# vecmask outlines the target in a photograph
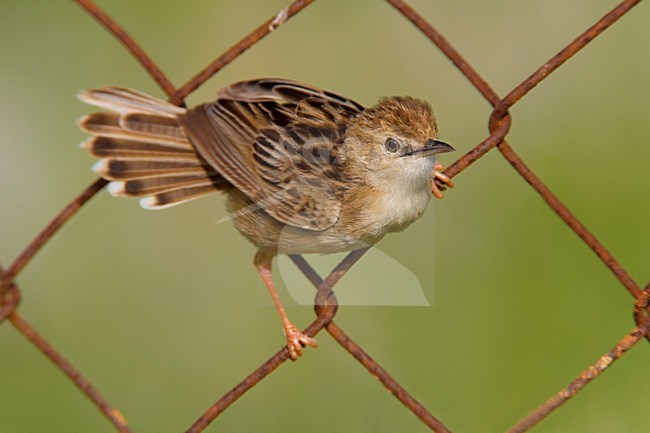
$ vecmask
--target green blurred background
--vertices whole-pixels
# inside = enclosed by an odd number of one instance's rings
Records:
[[[501,432],[574,378],[632,329],[632,299],[606,268],[494,150],[456,179],[457,188],[432,205],[423,218],[403,233],[388,236],[378,248],[409,268],[422,284],[432,307],[341,307],[336,321],[430,410],[456,432]],[[19,311],[121,410],[137,432],[182,432],[211,404],[277,350],[283,341],[276,312],[265,303],[252,262],[254,250],[229,224],[213,224],[226,214],[218,195],[163,212],[144,212],[134,200],[117,200],[102,192],[68,223],[19,276],[24,301]],[[512,108],[513,124],[508,140],[532,168],[604,244],[639,284],[648,282],[650,201],[648,166],[650,159],[650,12],[641,4]],[[85,137],[74,122],[89,109],[74,98],[79,89],[115,83],[162,96],[162,92],[111,36],[70,1],[0,1],[0,262],[6,267],[56,212],[92,180],[91,159],[76,146]],[[246,78],[275,75],[314,83],[371,105],[381,95],[412,94],[431,101],[438,115],[442,138],[463,153],[486,137],[489,106],[452,65],[410,24],[383,1],[317,1],[217,75],[187,100],[189,105],[212,99],[219,87]],[[328,336],[321,333],[319,350],[309,350],[298,363],[287,363],[224,413],[207,431],[242,432],[423,432],[428,430]],[[443,32],[502,96],[616,4],[612,1],[413,1],[413,5]],[[130,31],[177,86],[286,4],[287,0],[106,2],[98,3]],[[114,431],[74,386],[7,323],[0,325],[0,433]],[[539,426],[537,432],[648,432],[650,346],[643,341],[602,377]],[[289,306],[289,315],[302,327],[314,318],[310,306]],[[368,274],[383,272],[362,262],[357,267]]]

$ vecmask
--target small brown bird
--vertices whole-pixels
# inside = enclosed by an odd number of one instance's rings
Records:
[[[327,253],[356,250],[374,244],[388,233],[402,230],[423,214],[431,194],[442,197],[434,178],[449,186],[453,185],[433,158],[436,154],[455,150],[450,145],[437,140],[438,130],[430,104],[411,97],[388,97],[369,109],[349,99],[306,84],[282,79],[259,79],[234,84],[220,90],[216,101],[186,109],[132,90],[116,87],[106,87],[82,92],[78,97],[83,101],[110,111],[89,114],[79,121],[80,127],[94,136],[81,144],[92,155],[101,159],[93,168],[98,174],[109,181],[108,190],[114,196],[141,197],[140,204],[146,209],[163,209],[219,191],[225,192],[229,209],[237,229],[259,249],[254,262],[281,316],[290,357],[295,360],[307,345],[317,347],[316,341],[300,332],[285,313],[271,277],[271,260],[276,254]]]

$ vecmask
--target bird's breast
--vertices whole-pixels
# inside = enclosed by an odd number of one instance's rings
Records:
[[[422,215],[426,209],[431,195],[428,184],[424,184],[420,187],[414,188],[410,185],[406,187],[402,185],[398,185],[380,190],[375,192],[374,197],[371,204],[364,210],[362,219],[367,231],[371,233],[385,233],[403,230]]]

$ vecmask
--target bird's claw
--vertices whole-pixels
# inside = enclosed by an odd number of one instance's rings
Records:
[[[296,326],[289,322],[285,327],[284,331],[285,333],[289,355],[292,360],[295,360],[302,355],[303,347],[310,346],[315,348],[318,347],[316,340],[302,333]]]
[[[447,187],[452,188],[455,186],[450,177],[446,175],[442,172],[444,170],[444,166],[436,161],[434,168],[434,171],[431,177],[431,189],[432,193],[436,198],[440,199],[444,198],[443,197],[442,191],[446,190]]]

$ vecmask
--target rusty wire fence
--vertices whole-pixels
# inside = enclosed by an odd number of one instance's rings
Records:
[[[635,299],[634,316],[636,326],[567,386],[556,393],[510,428],[509,432],[524,432],[536,425],[590,383],[635,345],[648,336],[650,325],[649,307],[650,285],[640,287],[612,255],[533,172],[505,139],[513,122],[508,110],[536,86],[638,4],[640,0],[624,0],[541,66],[504,97],[500,97],[449,41],[414,9],[402,0],[387,0],[397,13],[401,14],[415,26],[446,56],[493,107],[489,121],[489,136],[447,168],[445,174],[454,177],[482,158],[489,151],[496,148],[529,185],[534,188],[546,203],[585,243]],[[0,322],[7,321],[60,369],[98,408],[119,432],[132,432],[121,412],[112,406],[87,379],[22,317],[18,310],[21,301],[20,290],[15,280],[38,252],[67,221],[107,184],[105,180],[97,179],[64,207],[26,247],[7,268],[0,266]],[[315,311],[316,317],[305,331],[307,335],[314,336],[324,330],[386,387],[402,404],[434,432],[451,432],[449,428],[433,414],[436,408],[426,408],[419,402],[377,362],[373,359],[336,324],[337,302],[333,287],[368,250],[359,250],[351,253],[323,279],[300,255],[291,256],[292,260],[316,288]],[[180,87],[174,86],[164,73],[129,34],[103,10],[89,0],[76,0],[77,4],[91,15],[127,49],[175,104],[182,104],[185,98],[245,51],[311,4],[314,0],[298,0],[260,25]],[[263,363],[211,406],[187,429],[188,433],[200,433],[232,404],[290,358],[285,347]]]

